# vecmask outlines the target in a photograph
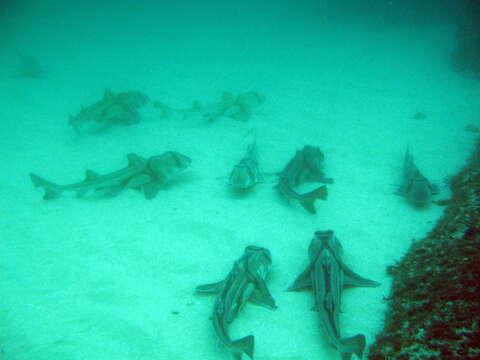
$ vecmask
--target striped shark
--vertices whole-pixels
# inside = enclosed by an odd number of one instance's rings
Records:
[[[264,102],[265,100],[264,96],[255,92],[247,92],[235,95],[229,92],[224,92],[220,101],[207,105],[201,105],[198,101],[194,101],[191,107],[182,109],[170,107],[159,101],[154,101],[154,107],[160,111],[160,117],[163,118],[169,117],[176,114],[186,118],[192,116],[199,116],[208,122],[212,122],[222,117],[228,117],[240,121],[248,121],[252,114],[253,110]]]
[[[147,199],[151,199],[155,197],[160,189],[164,187],[173,177],[188,167],[192,160],[186,156],[174,151],[168,151],[160,155],[151,157],[147,159],[133,153],[127,155],[128,163],[127,167],[104,175],[100,175],[91,170],[87,170],[84,181],[66,185],[58,185],[42,178],[35,174],[31,173],[30,176],[34,186],[43,188],[45,192],[43,199],[48,200],[59,197],[64,192],[74,192],[79,197],[93,191],[105,195],[114,196],[124,189],[131,188],[141,190]]]
[[[397,192],[397,194],[402,196],[413,205],[422,206],[429,204],[432,200],[432,196],[437,194],[440,192],[438,186],[433,184],[424,176],[422,174],[415,164],[412,156],[408,146],[407,148],[404,159],[402,179],[402,183]]]
[[[198,286],[195,291],[203,293],[216,293],[217,295],[212,317],[213,326],[220,343],[229,351],[235,360],[241,360],[244,353],[253,360],[254,346],[254,339],[253,335],[249,335],[238,340],[231,340],[227,332],[227,327],[237,316],[247,301],[272,309],[276,308],[275,302],[266,285],[265,281],[271,265],[271,256],[270,251],[264,248],[255,246],[247,246],[242,257],[234,263],[233,268],[224,280],[210,284]]]
[[[305,209],[311,213],[317,213],[314,204],[316,199],[326,200],[327,196],[327,191],[326,186],[319,187],[310,192],[303,194],[299,194],[294,188],[304,182],[311,181],[326,183],[333,183],[333,179],[325,177],[322,170],[324,156],[318,147],[308,146],[307,144],[302,150],[298,150],[295,155],[288,163],[279,175],[279,182],[275,187],[283,197],[289,201],[293,199],[297,200]]]
[[[230,174],[229,180],[229,184],[235,189],[243,190],[248,189],[260,182],[263,182],[263,176],[259,168],[257,157],[257,151],[256,140],[248,146],[245,156],[235,165]]]
[[[360,334],[347,338],[341,338],[339,327],[339,318],[341,303],[341,292],[345,286],[377,287],[379,283],[364,278],[355,273],[341,261],[341,244],[331,231],[316,231],[308,249],[310,263],[286,291],[294,291],[309,287],[313,288],[315,299],[313,310],[319,313],[321,326],[329,340],[340,352],[343,360],[347,360],[351,358],[353,352],[361,359],[366,343],[364,334]]]

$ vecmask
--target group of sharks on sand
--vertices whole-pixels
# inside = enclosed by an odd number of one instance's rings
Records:
[[[308,251],[310,263],[286,291],[294,291],[311,287],[314,294],[314,305],[312,309],[319,314],[321,327],[329,341],[341,354],[342,360],[349,360],[354,353],[361,359],[366,345],[365,335],[361,334],[343,339],[340,334],[339,319],[342,289],[349,286],[378,287],[379,283],[364,278],[353,272],[341,259],[341,245],[331,230],[315,232]],[[196,287],[196,292],[217,294],[212,317],[213,326],[220,342],[231,354],[235,360],[241,360],[244,354],[253,359],[254,352],[254,336],[249,335],[238,340],[231,340],[227,330],[247,301],[272,309],[278,308],[266,284],[266,280],[272,263],[270,251],[263,247],[247,246],[242,257],[235,262],[232,269],[223,281]],[[92,193],[108,196],[115,196],[125,189],[134,189],[142,192],[146,199],[152,199],[178,175],[189,167],[192,161],[189,157],[175,151],[167,151],[162,154],[145,158],[133,153],[127,154],[128,164],[125,168],[102,175],[87,169],[84,181],[60,186],[31,172],[30,177],[35,186],[43,188],[45,201],[57,198],[64,192],[73,192],[79,197]],[[327,200],[327,187],[322,185],[306,193],[300,193],[295,189],[306,182],[332,184],[334,179],[326,177],[323,172],[324,155],[317,146],[306,145],[301,149],[296,151],[295,155],[279,173],[271,173],[279,178],[275,187],[279,194],[289,202],[295,200],[310,213],[317,213],[314,204],[317,199]],[[70,123],[77,132],[81,132],[85,125],[93,123],[100,130],[115,124],[133,124],[139,121],[137,109],[149,100],[142,93],[132,92],[115,94],[107,90],[102,100],[82,110],[77,116],[70,117]],[[176,113],[185,116],[200,114],[205,120],[212,121],[220,117],[230,117],[237,120],[247,121],[252,109],[264,101],[263,97],[253,91],[235,96],[225,92],[220,103],[204,106],[194,103],[191,109],[175,109],[158,102],[153,105],[161,111],[162,118]],[[404,159],[402,181],[397,193],[414,205],[425,205],[431,202],[433,196],[439,192],[438,187],[430,182],[418,169],[408,147]],[[256,140],[249,144],[245,156],[232,168],[228,183],[234,190],[247,191],[263,181],[265,174],[260,170]]]
[[[276,188],[280,195],[288,202],[292,200],[297,200],[309,213],[317,213],[313,203],[318,199],[326,200],[327,196],[327,187],[324,185],[304,194],[298,192],[294,189],[305,182],[333,183],[333,179],[325,177],[322,170],[324,158],[323,154],[319,148],[314,146],[306,145],[302,149],[297,151],[294,157],[290,160],[282,171],[276,174],[279,180]],[[229,177],[229,185],[238,190],[243,191],[250,189],[258,183],[264,182],[264,175],[261,171],[258,162],[256,141],[253,141],[248,147],[245,155],[233,168]]]
[[[376,287],[381,284],[357,275],[341,261],[341,246],[333,231],[316,231],[308,250],[310,263],[287,290],[294,291],[309,287],[313,289],[315,301],[312,310],[318,312],[322,329],[332,345],[340,351],[342,360],[349,360],[354,353],[361,359],[366,345],[365,336],[361,334],[346,338],[341,337],[339,327],[339,317],[341,302],[341,294],[344,287],[351,286]],[[221,344],[227,348],[235,360],[241,360],[244,353],[253,359],[254,347],[254,338],[251,334],[238,340],[231,340],[227,331],[228,326],[237,316],[247,301],[272,309],[276,308],[275,302],[266,285],[266,279],[272,262],[269,250],[255,246],[248,246],[240,259],[234,263],[233,268],[224,280],[215,283],[196,287],[197,292],[217,294],[212,317],[214,329]],[[192,159],[175,151],[168,151],[160,155],[144,158],[132,153],[128,155],[128,166],[117,171],[103,175],[87,170],[84,181],[67,185],[57,185],[31,173],[31,179],[35,185],[43,188],[45,192],[44,200],[54,199],[66,191],[74,192],[78,197],[92,191],[103,195],[114,196],[124,189],[130,188],[141,191],[147,199],[152,199],[177,175],[190,166]],[[332,179],[324,176],[322,169],[324,156],[318,147],[306,145],[290,160],[282,171],[276,174],[279,180],[276,188],[280,194],[288,200],[296,200],[309,212],[315,213],[314,200],[326,198],[327,193],[325,184],[305,194],[298,193],[294,188],[305,181],[314,181],[324,183],[333,183]],[[432,196],[439,192],[438,187],[425,178],[415,164],[408,148],[405,154],[403,173],[403,180],[397,192],[414,205],[424,205],[431,202]],[[264,180],[258,164],[256,141],[248,146],[246,154],[242,160],[234,166],[229,178],[229,184],[238,189],[247,190]]]
[[[136,91],[128,91],[119,93],[115,93],[107,89],[101,99],[94,103],[88,106],[82,106],[80,112],[76,115],[69,116],[69,123],[77,134],[99,133],[118,125],[133,125],[139,123],[141,119],[139,109],[149,102],[149,98],[143,93]],[[253,110],[265,101],[264,96],[256,92],[250,91],[235,95],[229,92],[224,92],[220,100],[204,106],[195,100],[190,108],[173,108],[159,101],[154,101],[153,105],[159,113],[159,118],[164,119],[170,117],[180,117],[185,118],[197,116],[207,122],[212,122],[222,117],[229,118],[240,121],[248,121],[252,115]]]
[[[152,162],[148,159],[143,159],[137,155],[130,153],[128,168],[101,176],[87,170],[85,180],[79,183],[61,186],[49,182],[31,173],[31,178],[35,185],[44,187],[46,193],[43,199],[52,199],[63,191],[72,190],[81,196],[91,188],[115,196],[122,188],[134,188],[142,190],[148,199],[153,198],[166,183],[155,167],[157,161]],[[102,99],[86,107],[82,107],[78,114],[69,118],[69,123],[78,134],[91,131],[102,131],[114,125],[131,125],[140,122],[139,108],[148,103],[148,97],[141,92],[131,91],[116,93],[106,89]],[[275,173],[279,179],[276,189],[286,201],[297,200],[309,213],[317,213],[313,203],[318,199],[327,200],[327,186],[321,186],[302,195],[294,189],[305,182],[316,182],[331,184],[334,180],[324,177],[321,168],[325,157],[318,147],[307,145],[296,153],[280,173]],[[199,116],[205,120],[211,122],[222,117],[227,117],[246,122],[251,116],[253,110],[265,101],[265,97],[253,90],[235,95],[229,92],[224,92],[220,101],[203,106],[195,100],[190,108],[173,108],[159,101],[154,101],[154,107],[159,110],[161,118],[176,116],[186,117]],[[430,183],[417,168],[407,146],[405,157],[402,183],[397,192],[414,205],[424,205],[430,203],[432,195],[438,194],[438,187]],[[236,190],[246,190],[264,181],[264,175],[259,169],[256,140],[248,146],[245,156],[234,167],[229,178],[229,184]],[[176,158],[181,166],[174,166],[168,171],[165,164],[161,165],[163,171],[167,171],[170,179],[173,172],[183,170],[192,162],[185,156],[175,152],[167,152],[164,154],[150,159],[159,159]]]
[[[310,262],[286,291],[294,291],[312,287],[314,295],[314,305],[311,309],[319,314],[321,327],[329,341],[341,354],[342,360],[349,360],[354,352],[361,359],[366,345],[365,335],[361,334],[346,338],[342,338],[340,334],[339,319],[341,304],[341,295],[343,288],[349,286],[376,287],[381,284],[362,277],[351,270],[341,259],[342,246],[331,230],[315,232],[308,251]],[[232,269],[224,280],[210,284],[198,286],[195,291],[202,293],[217,293],[212,318],[213,326],[220,343],[227,349],[235,360],[241,360],[244,353],[253,360],[254,346],[254,338],[252,334],[237,340],[232,340],[229,336],[227,330],[228,325],[235,319],[247,301],[272,309],[277,309],[275,301],[267,287],[266,280],[272,263],[270,251],[266,248],[254,246],[247,246],[242,257],[235,262]]]
[[[190,166],[192,160],[188,157],[175,151],[168,151],[160,155],[145,158],[133,153],[127,155],[128,165],[124,168],[101,176],[92,170],[87,170],[84,180],[71,184],[59,185],[49,181],[33,173],[29,174],[33,184],[44,189],[44,200],[50,200],[56,198],[64,192],[74,192],[79,197],[93,193],[105,196],[115,196],[125,189],[133,189],[140,190],[144,195],[146,199],[152,199],[169,184],[172,179]],[[325,185],[305,194],[300,194],[293,189],[304,181],[317,181],[325,183],[333,183],[332,179],[324,177],[322,170],[323,155],[319,148],[307,145],[301,150],[297,151],[294,157],[278,175],[279,180],[276,186],[279,193],[287,200],[295,199],[306,209],[311,213],[315,213],[314,200],[319,199],[326,200],[327,192]],[[254,141],[247,150],[247,156],[234,166],[229,179],[229,184],[237,188],[246,189],[250,188],[260,181],[263,176],[260,172],[256,158],[256,144]]]
[[[190,166],[192,160],[187,156],[175,151],[167,151],[160,155],[145,158],[133,153],[127,155],[128,165],[124,168],[101,176],[92,170],[87,170],[84,180],[73,184],[59,185],[49,181],[33,173],[29,174],[33,184],[44,189],[45,193],[43,199],[48,200],[56,198],[64,192],[73,192],[79,197],[92,193],[108,196],[118,195],[122,190],[131,188],[141,191],[147,199],[153,199],[161,189],[165,189],[172,179]],[[317,182],[327,184],[333,183],[333,179],[325,177],[322,169],[324,160],[324,155],[318,147],[307,145],[300,150],[296,151],[295,155],[280,173],[272,173],[278,177],[278,182],[275,187],[280,195],[288,202],[295,200],[310,213],[317,213],[314,204],[317,199],[327,200],[327,189],[325,185],[303,194],[294,189],[305,182]],[[431,202],[433,196],[439,192],[439,188],[428,180],[420,171],[415,164],[408,148],[404,160],[402,182],[397,192],[412,204],[422,206]],[[253,141],[248,147],[245,155],[233,168],[230,174],[228,184],[238,190],[245,191],[264,181],[264,175],[261,171],[258,162],[256,141]]]
[[[298,193],[295,188],[305,182],[317,182],[327,184],[332,184],[334,179],[325,177],[322,170],[324,160],[324,156],[318,147],[307,145],[297,151],[295,155],[278,175],[279,179],[276,189],[288,202],[293,199],[298,201],[309,213],[316,213],[314,202],[318,199],[327,200],[327,189],[324,185],[304,194]],[[410,203],[416,206],[423,206],[428,204],[432,201],[432,197],[440,192],[439,187],[431,182],[420,172],[413,159],[408,146],[404,158],[401,184],[395,194],[402,196]],[[228,184],[237,190],[243,191],[253,188],[256,184],[264,182],[264,175],[260,169],[258,159],[256,141],[254,141],[248,146],[245,156],[232,168]]]

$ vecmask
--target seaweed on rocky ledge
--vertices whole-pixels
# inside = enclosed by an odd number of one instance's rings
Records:
[[[368,360],[402,360],[413,359],[417,360],[450,359],[466,360],[480,359],[480,208],[480,140],[471,158],[465,167],[450,182],[453,196],[443,216],[432,231],[424,239],[414,242],[405,256],[396,264],[388,267],[388,273],[393,276],[392,291],[387,301],[388,305],[384,328],[370,348]]]

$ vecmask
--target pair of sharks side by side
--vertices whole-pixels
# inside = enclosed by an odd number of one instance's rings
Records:
[[[92,192],[106,196],[114,196],[118,194],[123,190],[129,188],[140,190],[144,195],[146,199],[151,199],[155,197],[160,189],[164,188],[170,181],[175,176],[191,165],[191,158],[174,151],[168,151],[160,155],[151,157],[147,159],[133,153],[127,154],[128,162],[128,166],[124,168],[104,175],[100,175],[90,170],[86,170],[86,175],[84,180],[80,182],[66,185],[58,185],[44,179],[32,173],[30,175],[32,181],[35,186],[43,188],[45,192],[43,199],[48,200],[59,197],[64,192],[73,192],[79,197]]]
[[[347,338],[341,338],[339,328],[339,317],[341,302],[341,292],[345,286],[378,287],[379,283],[361,277],[348,268],[341,259],[341,246],[338,240],[331,231],[317,231],[310,244],[309,251],[310,262],[306,269],[301,273],[287,291],[294,291],[309,287],[313,288],[315,299],[313,310],[319,313],[321,326],[332,345],[340,351],[343,360],[349,360],[353,352],[361,359],[366,344],[365,336],[360,334]],[[252,334],[237,340],[231,340],[227,332],[227,326],[233,321],[247,301],[272,309],[276,309],[276,304],[265,283],[271,264],[271,256],[268,249],[249,245],[245,250],[244,255],[236,262],[225,280],[211,284],[198,286],[195,291],[203,293],[217,293],[212,318],[213,326],[220,343],[227,349],[235,360],[241,360],[244,353],[253,360],[254,346],[254,338]]]
[[[279,179],[276,189],[280,194],[288,202],[293,199],[298,201],[305,209],[311,213],[317,213],[313,203],[318,199],[326,200],[327,196],[327,191],[326,186],[322,186],[304,194],[299,194],[294,188],[305,182],[318,182],[331,184],[334,180],[325,177],[322,170],[324,158],[323,154],[319,148],[307,145],[302,150],[298,150],[295,155],[281,172],[277,174]],[[235,189],[244,190],[252,188],[255,185],[264,181],[264,177],[258,166],[256,141],[254,141],[248,146],[246,154],[234,167],[231,172],[229,179],[229,184]]]

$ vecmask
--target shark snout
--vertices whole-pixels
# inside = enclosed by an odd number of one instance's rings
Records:
[[[425,205],[430,202],[432,197],[432,193],[428,182],[424,181],[414,181],[411,185],[407,192],[407,197],[409,201],[413,204],[418,205]]]

